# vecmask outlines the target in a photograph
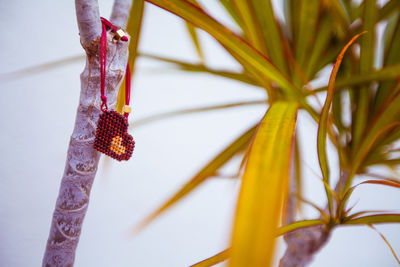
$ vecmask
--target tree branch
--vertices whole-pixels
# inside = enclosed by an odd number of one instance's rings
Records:
[[[133,0],[115,0],[110,18],[110,20],[115,26],[120,27],[124,29],[126,28]]]
[[[98,116],[101,112],[100,107],[100,62],[99,58],[101,25],[98,15],[98,6],[96,0],[76,0],[76,9],[82,44],[87,53],[86,65],[81,77],[81,93],[75,123],[68,150],[65,170],[62,179],[55,209],[53,215],[50,232],[42,265],[44,267],[69,267],[73,266],[76,248],[78,243],[82,225],[88,205],[90,192],[97,170],[100,154],[93,147]],[[128,58],[128,42],[112,42],[113,36],[108,35],[106,77],[105,92],[111,110],[116,104],[118,85],[123,77]]]
[[[305,267],[309,263],[310,263],[314,256],[327,242],[329,240],[331,229],[327,229],[326,225],[320,225],[301,229],[288,233],[283,237],[287,245],[286,251],[280,261],[279,267]],[[340,191],[343,184],[345,184],[347,180],[349,175],[349,171],[343,171],[339,180],[335,188],[336,193]],[[294,198],[297,197],[293,194],[289,196],[289,201],[293,206]],[[293,213],[289,215],[291,218],[295,215]],[[338,207],[334,204],[334,211]],[[293,212],[294,208],[288,211]],[[324,210],[328,210],[327,206]]]
[[[93,47],[93,43],[100,38],[102,30],[101,22],[100,19],[98,1],[96,0],[75,0],[75,4],[77,20],[80,35],[81,43],[85,50],[90,53],[97,50],[97,49]]]

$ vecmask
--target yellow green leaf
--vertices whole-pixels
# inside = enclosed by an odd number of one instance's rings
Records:
[[[391,180],[368,180],[361,183],[362,184],[375,184],[388,186],[398,188],[400,188],[400,182]]]
[[[385,31],[385,43],[384,66],[388,66],[393,65],[400,62],[400,53],[398,52],[400,48],[400,15],[396,15],[398,16],[389,20],[388,25]],[[374,106],[375,110],[378,110],[389,96],[391,96],[391,89],[393,88],[394,82],[392,81],[386,81],[388,82],[381,83],[377,90]]]
[[[214,105],[210,106],[194,108],[178,110],[169,112],[162,113],[136,120],[134,126],[137,127],[156,121],[177,116],[182,115],[191,114],[200,112],[211,111],[230,108],[243,106],[254,105],[266,105],[268,101],[264,100],[255,100],[253,101],[247,101],[231,103],[218,105]]]
[[[121,113],[125,104],[125,87],[126,79],[132,79],[135,71],[135,63],[137,56],[138,52],[137,52],[143,15],[144,9],[144,0],[133,0],[131,10],[128,21],[127,26],[127,31],[130,36],[129,51],[128,64],[129,62],[131,72],[131,76],[126,78],[126,74],[123,81],[120,86],[117,99],[116,110]]]
[[[393,80],[397,79],[400,75],[400,64],[395,64],[397,65],[388,66],[378,70],[374,70],[364,74],[354,75],[350,77],[342,78],[338,78],[335,84],[335,89],[342,89],[346,87],[357,86],[357,85],[369,83],[375,81],[384,81]],[[315,93],[324,91],[328,88],[325,85],[324,87],[317,88],[312,91],[312,93]],[[354,88],[361,90],[361,88],[355,87]]]
[[[186,27],[194,45],[198,55],[202,63],[203,65],[204,63],[204,57],[199,40],[197,32],[197,29],[190,23],[186,22]],[[189,0],[190,2],[199,7],[200,7],[199,3],[195,0]]]
[[[272,62],[277,66],[280,71],[287,75],[289,74],[286,59],[283,51],[282,36],[280,26],[277,20],[276,21],[274,10],[273,11],[271,0],[265,0],[261,1],[257,0],[251,0],[255,15],[259,25],[264,38],[267,49],[267,53]],[[250,2],[248,1],[242,1],[245,2]]]
[[[320,220],[304,220],[302,221],[298,221],[278,228],[277,235],[278,236],[282,235],[289,232],[294,231],[301,228],[304,228],[312,226],[321,225],[325,223],[324,221]],[[231,249],[229,248],[213,256],[191,266],[192,267],[209,267],[226,260],[230,257]]]
[[[321,225],[327,223],[322,220],[318,219],[313,219],[315,220],[307,220],[297,221],[292,223],[278,228],[276,236],[278,236],[297,230],[303,228],[319,225]]]
[[[150,54],[140,53],[139,56],[157,60],[173,64],[182,70],[190,72],[200,72],[212,74],[218,76],[227,78],[245,83],[259,87],[262,85],[258,81],[246,73],[233,72],[228,70],[219,70],[210,68],[202,64],[195,64],[188,62],[180,60]]]
[[[336,27],[336,33],[339,37],[339,38],[343,39],[348,30],[350,22],[350,18],[347,13],[344,6],[342,5],[343,1],[337,0],[324,0],[322,1],[327,10],[327,12],[332,14],[335,21]]]
[[[193,265],[190,266],[192,267],[207,267],[215,265],[219,263],[228,259],[231,251],[229,250],[231,249],[227,249],[211,257],[204,260]]]
[[[319,3],[322,1],[316,0],[311,0],[307,1],[301,1],[300,6],[300,11],[299,32],[297,36],[296,42],[295,55],[296,61],[300,67],[304,67],[304,64],[308,56],[310,51],[310,47],[313,40],[319,13]]]
[[[315,112],[308,104],[301,94],[299,89],[292,84],[285,75],[280,72],[271,62],[257,51],[257,50],[231,31],[218,22],[203,10],[197,7],[186,0],[145,0],[151,3],[169,11],[181,17],[185,20],[202,29],[207,32],[228,49],[232,51],[248,66],[258,71],[266,80],[276,82],[287,95],[298,102],[309,111],[312,116],[315,117]]]
[[[244,26],[243,25],[243,21],[242,23],[241,19],[237,13],[230,0],[219,0],[220,3],[225,9],[231,17],[242,30],[243,30]]]
[[[329,185],[329,170],[327,158],[326,153],[326,141],[328,125],[328,117],[330,108],[334,93],[335,83],[336,76],[345,53],[349,46],[361,35],[365,33],[365,31],[353,37],[345,46],[340,53],[334,65],[329,81],[327,92],[327,96],[322,110],[320,119],[318,127],[317,145],[319,162],[325,184],[326,193],[328,198],[329,210],[332,217],[332,196],[330,192],[327,188],[327,185]]]
[[[186,23],[186,26],[193,43],[195,47],[197,53],[202,63],[204,64],[204,57],[199,40],[197,32],[197,30],[192,24],[188,23]]]
[[[383,7],[378,10],[378,22],[387,18],[393,13],[397,11],[400,6],[400,1],[396,0],[388,0]],[[354,11],[352,15],[352,20],[354,20],[361,17],[364,7],[365,3],[363,1]]]
[[[278,232],[278,226],[284,199],[287,195],[292,155],[294,135],[297,115],[297,104],[292,102],[275,102],[270,108],[260,123],[250,150],[245,170],[242,179],[242,184],[238,200],[232,239],[232,251],[229,266],[269,266],[274,252],[275,237]]]
[[[385,133],[391,130],[400,125],[400,122],[398,121],[393,122],[386,125],[382,123],[383,124],[381,128],[379,128],[375,131],[377,125],[379,121],[371,126],[372,130],[369,131],[367,136],[365,137],[361,146],[354,158],[350,171],[349,178],[346,183],[345,190],[351,186],[352,179],[359,169],[363,162],[367,157],[373,147]],[[380,116],[383,118],[382,121],[385,122],[390,119],[392,114],[386,113],[388,118]],[[394,107],[391,105],[384,111],[391,111]],[[399,101],[400,99],[400,93],[399,95]],[[396,112],[397,115],[400,112]]]
[[[331,39],[332,34],[332,26],[333,22],[331,16],[327,14],[324,14],[321,19],[318,26],[317,32],[313,46],[310,52],[310,56],[308,56],[306,71],[305,70],[306,79],[311,80],[313,77],[320,69],[317,68],[318,64],[317,63],[321,61],[321,57],[328,46]]]
[[[256,129],[256,125],[248,130],[234,141],[220,153],[207,164],[189,181],[177,192],[155,211],[142,221],[135,231],[139,231],[149,224],[161,214],[165,211],[183,198],[191,192],[206,180],[210,177],[216,174],[216,171],[220,168],[226,163],[235,155],[239,152],[244,150],[248,145]]]
[[[391,0],[387,2],[386,3],[378,12],[378,20],[380,21],[387,18],[393,13],[399,10],[400,6],[400,1],[396,0]]]
[[[375,214],[377,215],[372,215],[355,218],[344,222],[343,224],[346,225],[368,224],[387,223],[400,223],[400,214]]]
[[[389,248],[392,254],[396,260],[399,265],[400,265],[400,260],[396,254],[396,253],[390,243],[384,235],[377,229],[371,224],[367,224],[368,226],[380,235],[380,236]]]
[[[24,76],[31,75],[47,71],[73,63],[77,62],[84,61],[86,57],[86,55],[77,55],[75,56],[69,57],[37,65],[25,68],[10,72],[0,74],[0,81],[9,80],[19,78]]]
[[[343,213],[344,213],[344,209],[347,202],[350,197],[355,189],[359,186],[365,184],[375,184],[388,186],[398,188],[400,188],[400,182],[399,182],[395,180],[391,180],[385,179],[387,180],[368,180],[360,183],[348,189],[345,193],[339,204],[338,211],[338,216],[340,219]],[[353,213],[352,217],[355,216]]]
[[[247,40],[259,51],[265,55],[267,55],[266,47],[261,28],[256,18],[255,13],[254,7],[252,5],[251,1],[235,0],[231,0],[232,5],[236,12],[240,17],[243,24],[243,30]]]
[[[364,10],[362,18],[364,31],[368,31],[368,34],[361,40],[360,49],[360,74],[368,73],[373,69],[375,50],[375,30],[377,15],[377,11],[376,0],[365,0]],[[354,91],[354,98],[358,99],[354,104],[355,108],[352,119],[352,156],[356,153],[361,142],[367,123],[369,119],[370,99],[372,92],[367,84],[361,93],[360,90]]]

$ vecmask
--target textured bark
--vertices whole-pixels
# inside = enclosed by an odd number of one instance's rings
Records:
[[[102,28],[100,19],[98,1],[96,0],[75,0],[76,13],[77,17],[79,31],[80,35],[80,39],[83,47],[88,53],[87,49],[90,48],[91,44],[101,36]],[[94,43],[93,47],[94,53],[96,50],[96,46]]]
[[[328,240],[330,236],[330,231],[326,230],[325,226],[314,226],[305,228],[286,234],[284,238],[287,244],[287,247],[284,255],[280,261],[279,267],[303,267],[307,265],[312,259],[316,252],[317,252],[325,245]]]
[[[53,266],[62,267],[73,266],[76,249],[81,231],[82,225],[88,205],[90,192],[97,169],[100,155],[93,147],[97,120],[100,113],[100,64],[99,59],[101,26],[98,11],[97,1],[76,0],[77,15],[82,44],[87,53],[86,65],[81,77],[81,93],[73,132],[70,141],[67,156],[66,165],[54,211],[48,240],[42,266]],[[128,42],[121,42],[115,43],[111,41],[113,36],[108,33],[108,39],[106,81],[106,93],[108,100],[109,108],[114,108],[116,101],[118,84],[122,81],[128,58]]]
[[[129,16],[132,3],[132,0],[115,0],[110,18],[110,22],[111,22],[116,26],[122,28],[126,28],[127,23]]]
[[[301,229],[295,231],[285,235],[284,239],[287,245],[286,251],[280,261],[279,267],[305,267],[309,263],[310,263],[316,253],[328,242],[330,235],[332,229],[327,229],[325,225],[320,225]],[[343,171],[339,180],[335,187],[335,192],[338,193],[344,186],[349,178],[349,171]],[[287,217],[291,220],[295,217],[293,205],[296,197],[295,194],[291,194],[288,200],[290,208],[285,209],[288,212]],[[335,202],[333,202],[333,210],[335,211],[337,207]],[[330,210],[326,206],[325,211]],[[292,222],[287,220],[287,223]]]

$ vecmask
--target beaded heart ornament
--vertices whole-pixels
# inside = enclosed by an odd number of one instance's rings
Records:
[[[126,69],[125,96],[125,106],[123,115],[113,110],[109,111],[107,104],[107,98],[105,94],[106,64],[107,42],[107,30],[106,26],[114,32],[116,40],[128,41],[127,37],[121,29],[117,30],[110,22],[103,18],[101,18],[102,26],[100,61],[101,83],[101,109],[103,113],[99,117],[96,132],[94,147],[97,151],[101,152],[119,161],[124,160],[129,160],[132,155],[135,145],[135,143],[132,136],[128,134],[128,118],[130,111],[129,105],[130,99],[130,75],[129,62]]]

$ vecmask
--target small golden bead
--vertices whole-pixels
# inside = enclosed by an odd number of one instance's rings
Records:
[[[128,113],[128,115],[131,111],[131,108],[128,106],[124,106],[124,113]]]
[[[120,29],[116,31],[115,34],[116,39],[119,40],[124,36],[126,35],[124,31],[121,29]]]

